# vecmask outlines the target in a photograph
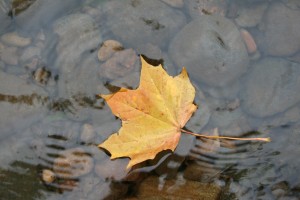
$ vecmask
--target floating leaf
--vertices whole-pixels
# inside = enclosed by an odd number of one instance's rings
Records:
[[[161,151],[169,149],[174,151],[179,141],[182,129],[190,118],[197,108],[193,103],[195,95],[195,90],[190,81],[185,67],[178,76],[174,77],[168,75],[161,65],[157,67],[152,66],[146,62],[142,57],[141,59],[142,65],[140,81],[139,87],[135,90],[131,90],[124,88],[113,94],[105,95],[99,95],[104,98],[114,114],[122,120],[122,126],[120,130],[112,135],[103,143],[98,146],[105,149],[111,153],[111,159],[122,157],[128,157],[131,159],[127,167],[129,168],[136,164],[155,157]]]

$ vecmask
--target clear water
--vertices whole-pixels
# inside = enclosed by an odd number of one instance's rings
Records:
[[[253,65],[269,56],[264,49],[264,41],[259,41],[257,53],[249,54],[250,61],[246,72],[234,83],[222,88],[211,86],[198,80],[192,75],[191,79],[197,88],[197,96],[195,102],[199,105],[199,110],[185,127],[196,132],[206,132],[218,127],[221,135],[244,137],[271,137],[272,143],[255,142],[238,142],[202,140],[184,134],[175,153],[163,152],[155,160],[144,163],[127,176],[125,169],[128,159],[109,160],[109,155],[96,147],[112,133],[117,131],[122,123],[111,114],[107,105],[96,94],[113,92],[115,85],[132,88],[138,86],[139,64],[133,70],[116,72],[119,68],[108,71],[99,72],[100,63],[97,57],[97,53],[103,41],[113,39],[120,41],[126,49],[131,48],[138,54],[142,53],[155,64],[163,62],[168,73],[174,75],[181,70],[170,60],[168,47],[170,42],[177,32],[164,37],[165,45],[146,46],[147,50],[139,47],[140,35],[136,35],[136,43],[130,39],[126,40],[128,30],[124,30],[124,36],[113,34],[118,29],[109,23],[111,19],[118,26],[122,25],[112,16],[107,16],[103,8],[108,1],[93,0],[87,1],[76,0],[60,1],[45,0],[25,1],[15,1],[3,0],[0,4],[1,36],[15,31],[25,38],[31,38],[30,44],[24,47],[6,43],[2,37],[3,48],[11,48],[11,52],[3,56],[5,50],[1,49],[0,71],[4,74],[0,94],[1,117],[0,150],[0,199],[96,199],[147,198],[141,194],[143,180],[150,175],[158,178],[159,182],[151,182],[151,187],[157,189],[147,194],[149,198],[157,194],[166,181],[175,179],[174,186],[187,190],[180,180],[191,181],[206,184],[210,183],[220,188],[219,199],[296,199],[300,197],[299,154],[300,112],[298,102],[277,113],[261,117],[244,109],[240,94]],[[297,1],[274,1],[206,1],[193,8],[203,15],[220,14],[234,21],[243,10],[264,4],[266,10],[276,3],[282,3],[293,11],[300,11]],[[85,167],[63,166],[65,172],[57,176],[55,180],[48,182],[42,179],[46,170],[57,171],[57,159],[71,154],[70,159],[85,163]],[[150,33],[144,37],[157,42],[155,31],[165,28],[163,22],[140,18],[149,28]],[[167,6],[173,12],[181,12],[186,18],[182,27],[193,19],[187,8]],[[29,47],[36,47],[41,51],[31,58],[23,52]],[[298,50],[292,55],[275,57],[297,63]],[[262,26],[256,25],[246,29],[257,38]],[[71,15],[82,19],[77,21],[72,18],[65,20],[58,20]],[[64,35],[65,27],[71,27],[75,23],[73,30]],[[89,26],[90,21],[85,21],[87,15],[92,17],[94,24]],[[139,4],[139,0],[130,2],[133,7]],[[82,27],[90,31],[86,35]],[[290,80],[292,76],[287,75],[286,80]],[[297,93],[299,89],[295,88],[292,92]],[[173,190],[168,190],[171,197]],[[157,48],[162,51],[158,55]],[[191,199],[199,199],[198,195]],[[179,199],[185,199],[183,194]],[[136,34],[134,29],[131,34]]]

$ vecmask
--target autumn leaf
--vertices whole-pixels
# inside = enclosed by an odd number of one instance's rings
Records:
[[[134,165],[149,159],[153,159],[159,152],[169,149],[174,151],[179,141],[182,129],[190,118],[197,108],[193,103],[195,95],[195,90],[189,79],[185,67],[178,76],[173,77],[168,75],[161,65],[156,67],[149,65],[141,56],[142,67],[139,87],[135,90],[130,90],[122,87],[117,93],[99,96],[105,99],[115,116],[119,117],[122,121],[122,126],[118,132],[113,134],[98,147],[108,150],[111,154],[111,159],[122,157],[128,157],[131,159],[126,168],[130,168]]]

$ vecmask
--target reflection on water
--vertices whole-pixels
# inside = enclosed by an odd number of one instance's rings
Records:
[[[229,1],[215,0],[168,1],[162,0],[87,0],[2,0],[0,4],[0,139],[0,198],[9,199],[116,199],[124,198],[143,199],[173,197],[179,199],[189,198],[224,199],[295,199],[300,196],[299,160],[297,155],[299,151],[300,93],[300,37],[300,2],[292,0]],[[121,127],[120,121],[114,117],[106,104],[97,94],[104,94],[116,91],[121,87],[136,88],[139,81],[140,64],[138,55],[144,55],[147,61],[155,65],[162,63],[169,74],[176,75],[185,66],[197,91],[195,102],[198,106],[198,110],[186,126],[190,131],[211,133],[217,127],[221,135],[239,137],[271,137],[271,143],[199,139],[183,134],[175,153],[161,152],[156,159],[142,163],[128,173],[125,169],[129,159],[110,160],[107,152],[101,150],[96,146]]]

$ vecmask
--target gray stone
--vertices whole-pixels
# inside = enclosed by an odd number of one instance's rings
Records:
[[[235,25],[229,20],[220,16],[202,16],[202,17],[191,22],[184,27],[173,39],[169,47],[169,54],[171,58],[177,65],[179,67],[185,66],[191,77],[198,81],[204,82],[209,85],[221,87],[237,79],[246,71],[248,64],[248,54],[239,32]]]
[[[245,87],[242,94],[242,106],[249,114],[260,117],[264,117],[273,115],[280,112],[284,111],[295,104],[300,101],[300,65],[283,59],[271,58],[266,58],[255,64],[254,65],[246,79],[245,83]]]
[[[265,40],[261,47],[263,49],[270,55],[277,56],[285,56],[290,55],[294,53],[300,49],[300,14],[299,10],[294,10],[287,7],[281,3],[274,3],[268,10],[266,14],[263,26],[263,31],[264,35],[263,40]]]
[[[110,1],[103,7],[106,17],[105,24],[110,31],[127,47],[137,48],[141,45],[149,43],[162,47],[166,45],[170,36],[179,31],[186,21],[185,16],[178,10],[172,9],[161,1],[153,0],[125,0],[121,1],[116,0]]]

